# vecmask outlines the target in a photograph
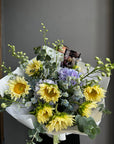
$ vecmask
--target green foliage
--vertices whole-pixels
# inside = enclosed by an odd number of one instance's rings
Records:
[[[49,72],[47,73],[46,74],[50,73],[49,74],[48,76],[47,74],[47,78],[53,77],[51,76],[53,75],[56,79],[57,75],[55,74],[54,76],[54,73],[56,69],[56,62],[51,62],[51,58],[46,52],[46,50],[40,47],[36,47],[38,48],[34,48],[35,55],[36,53],[37,55],[37,60],[39,60],[43,62],[43,67]],[[45,60],[45,64],[44,62]]]
[[[53,144],[58,144],[59,142],[59,140],[58,135],[54,135],[53,138]]]
[[[111,72],[114,68],[114,63],[111,63],[111,60],[108,58],[106,58],[106,62],[104,63],[99,57],[95,57],[95,58],[97,62],[97,63],[96,67],[92,69],[90,68],[90,64],[85,64],[86,70],[87,70],[86,74],[81,77],[81,81],[85,81],[85,85],[86,84],[85,86],[90,86],[97,84],[99,83],[97,82],[102,80],[102,77],[106,77],[104,76],[110,77],[111,73]],[[93,78],[93,80],[87,80],[88,77]],[[98,74],[99,72],[99,75],[93,75],[95,76],[91,75],[94,74],[97,73]],[[97,78],[97,80],[94,79]],[[75,86],[76,85],[72,86],[75,87]]]
[[[0,64],[0,69],[4,71],[3,72],[8,74],[12,74],[12,72],[11,67],[8,67],[8,69],[5,65],[5,62],[3,62],[1,66]]]
[[[9,94],[5,94],[4,97],[0,97],[0,112],[6,111],[5,110],[5,108],[9,106],[13,103],[13,101],[10,96]],[[4,105],[2,104],[7,105],[3,107],[2,105]]]
[[[76,119],[76,123],[80,132],[82,132],[86,134],[92,139],[93,139],[97,136],[96,135],[100,133],[100,129],[96,124],[93,118],[91,117],[88,118],[80,116],[81,115],[78,115],[74,118]]]
[[[47,39],[46,35],[48,31],[48,30],[44,24],[45,23],[41,23],[42,29],[40,31],[43,35],[44,46],[45,45],[47,44],[48,37]]]
[[[28,62],[28,56],[25,55],[27,54],[22,51],[20,52],[16,52],[15,47],[16,46],[12,45],[8,44],[8,45],[11,49],[8,51],[11,52],[12,56],[13,56],[20,60],[19,63],[21,65],[25,67],[24,65]]]
[[[111,111],[106,108],[105,108],[104,104],[99,104],[98,108],[99,106],[99,111],[101,111],[105,114],[111,114]]]
[[[53,48],[58,51],[58,50],[62,51],[62,49],[64,41],[63,40],[59,41],[61,40],[58,40],[53,43],[51,44],[55,47]]]
[[[41,49],[41,46],[37,47],[34,48],[34,53],[37,54],[38,54]]]
[[[42,138],[38,135],[41,133],[44,133],[45,131],[43,127],[43,125],[40,125],[37,121],[34,125],[35,129],[33,129],[29,130],[28,135],[30,139],[29,141],[28,139],[26,144],[35,144],[35,142],[42,142]]]

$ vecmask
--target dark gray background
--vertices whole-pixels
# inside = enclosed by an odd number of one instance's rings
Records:
[[[111,56],[109,57],[113,57],[113,51],[111,42],[112,38],[111,34],[112,30],[111,18],[112,16],[112,7],[111,0],[2,0],[2,50],[3,60],[8,64],[6,65],[11,66],[14,70],[18,65],[17,61],[9,55],[8,50],[8,43],[15,45],[17,51],[25,51],[30,58],[34,56],[33,52],[33,48],[42,44],[42,36],[39,31],[41,28],[40,23],[44,22],[47,27],[49,31],[48,36],[50,42],[54,41],[57,39],[65,39],[65,45],[69,46],[70,48],[82,53],[82,57],[83,61],[88,62],[94,65],[95,63],[94,57],[97,56],[102,57],[100,58]],[[25,144],[25,140],[27,136],[27,129],[6,113],[4,115],[4,124],[5,144]],[[114,123],[113,125],[114,118],[112,112],[112,115],[105,117],[100,125],[101,129],[101,133],[97,136],[95,140],[91,140],[85,136],[80,136],[81,144],[113,144],[113,131]],[[113,111],[113,99],[114,101],[113,92],[114,94],[113,87],[113,82],[111,78],[110,86],[106,102],[110,109]]]

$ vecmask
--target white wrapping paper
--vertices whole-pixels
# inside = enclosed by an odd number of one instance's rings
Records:
[[[19,109],[18,104],[12,104],[12,105],[6,108],[6,111],[13,117],[21,123],[28,127],[28,128],[33,129],[34,129],[34,123],[36,120],[35,116],[34,116],[30,114],[29,113],[29,109],[25,108],[20,108]],[[49,135],[57,135],[57,134],[59,135],[59,139],[61,140],[65,140],[66,139],[66,135],[71,134],[76,134],[85,135],[85,134],[80,132],[76,126],[72,127],[71,127],[66,130],[63,130],[59,132],[54,132],[46,133]],[[5,90],[9,89],[8,88],[8,87],[7,83],[9,79],[12,76],[8,75],[6,76],[0,80],[0,94],[3,98]],[[102,113],[97,109],[93,111],[91,115],[94,119],[97,124],[99,125],[101,121],[102,117]],[[105,89],[106,90],[108,86],[110,78],[106,77],[102,77],[102,81],[99,83],[101,87]],[[48,47],[45,47],[47,51],[47,53],[51,56],[52,56],[54,61],[56,60],[55,57],[56,59],[55,51]],[[85,63],[81,62],[78,62],[78,66],[82,67],[81,68],[81,72],[84,73],[86,72]],[[13,73],[23,76],[24,76],[24,74],[23,70],[22,70],[18,67]],[[59,64],[63,58],[63,54],[59,53],[59,58],[60,58],[58,62]],[[103,103],[105,103],[104,99],[102,102]],[[58,51],[56,54],[58,55]],[[100,74],[95,74],[98,75]],[[91,69],[93,69],[92,67]]]

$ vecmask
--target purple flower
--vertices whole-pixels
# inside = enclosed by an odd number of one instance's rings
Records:
[[[78,79],[80,77],[81,73],[73,69],[65,68],[61,68],[59,72],[59,79],[63,81],[67,81],[68,77],[69,78],[71,79],[70,83],[73,85],[77,84],[76,83],[76,79]]]

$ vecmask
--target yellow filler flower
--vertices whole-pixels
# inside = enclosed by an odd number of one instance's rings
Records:
[[[41,69],[42,65],[41,61],[36,60],[36,58],[32,60],[27,66],[25,70],[25,73],[29,76],[33,76],[35,74]]]
[[[50,133],[51,132],[54,130],[57,132],[58,131],[60,131],[64,129],[67,129],[68,126],[73,126],[74,118],[74,116],[73,115],[63,114],[61,115],[55,116],[46,126],[46,127]]]
[[[53,108],[50,106],[44,106],[43,108],[38,111],[36,115],[37,115],[37,121],[40,123],[44,123],[48,121],[49,119],[53,114]]]
[[[57,85],[44,83],[45,84],[39,84],[40,88],[38,92],[36,93],[41,95],[41,97],[39,97],[47,102],[53,101],[54,103],[57,102],[60,96],[60,91],[58,90],[58,86]]]
[[[84,94],[87,101],[93,101],[100,102],[102,98],[106,97],[105,96],[105,93],[106,91],[98,86],[97,85],[95,86],[91,86],[93,87],[88,86],[88,87],[84,89]]]
[[[81,105],[80,105],[79,109],[79,113],[83,116],[88,117],[86,118],[90,117],[92,110],[93,109],[97,107],[97,104],[94,102],[87,101],[85,102]]]
[[[22,97],[20,96],[24,96],[29,93],[30,88],[30,84],[29,86],[27,81],[25,81],[24,77],[20,77],[18,75],[15,79],[11,80],[8,81],[9,90],[11,95],[12,100],[14,97],[15,101],[16,99]]]

